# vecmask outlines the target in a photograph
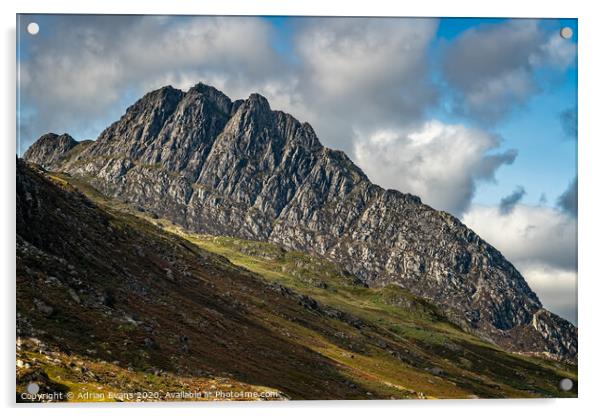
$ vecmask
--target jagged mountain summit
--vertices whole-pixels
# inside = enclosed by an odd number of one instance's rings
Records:
[[[142,207],[193,232],[272,242],[290,249],[302,251],[333,261],[371,287],[395,284],[437,304],[451,320],[463,328],[512,351],[541,354],[573,362],[577,361],[577,329],[569,322],[547,311],[521,275],[501,253],[451,215],[422,204],[418,197],[393,190],[386,190],[373,183],[344,153],[324,147],[309,124],[299,122],[289,114],[272,110],[264,97],[254,93],[246,100],[233,101],[213,87],[198,83],[186,93],[168,86],[147,94],[132,106],[95,141],[66,146],[56,137],[45,135],[26,152],[25,159],[84,179],[107,196]]]
[[[40,137],[34,146],[32,146],[24,153],[23,158],[33,163],[38,164],[47,169],[51,169],[58,167],[57,163],[61,157],[80,143],[67,134],[58,135],[53,133],[49,133]]]

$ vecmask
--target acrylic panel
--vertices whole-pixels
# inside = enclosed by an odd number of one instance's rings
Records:
[[[16,396],[18,402],[107,401],[328,400],[577,397],[577,19],[563,19],[241,16],[173,16],[22,14],[17,15],[16,303],[17,307]]]

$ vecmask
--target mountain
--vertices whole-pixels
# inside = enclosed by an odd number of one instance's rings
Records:
[[[106,400],[128,401],[185,400],[470,398],[481,397],[575,397],[578,389],[566,393],[558,388],[559,380],[566,377],[576,380],[576,366],[557,361],[508,353],[468,333],[447,320],[438,307],[393,284],[372,289],[334,263],[270,243],[194,234],[139,208],[103,196],[83,179],[64,173],[54,173],[18,160],[16,177],[17,355],[17,400],[28,400],[23,394],[33,381],[55,400],[83,401]],[[149,392],[153,395],[138,397],[133,392]],[[184,393],[197,392],[202,396],[188,396]]]
[[[577,329],[567,321],[547,311],[521,275],[503,255],[450,214],[432,209],[415,196],[377,186],[342,152],[323,147],[310,124],[299,122],[289,114],[272,110],[264,97],[254,93],[246,100],[233,101],[213,87],[198,83],[186,93],[168,86],[149,93],[129,108],[121,118],[106,129],[95,142],[59,147],[59,140],[39,140],[28,151],[32,155],[50,154],[58,162],[53,168],[85,180],[105,195],[142,208],[159,217],[169,219],[190,232],[218,235],[275,243],[287,249],[301,251],[333,262],[372,288],[394,284],[439,306],[450,320],[465,329],[510,351],[544,355],[572,362],[577,361]],[[26,154],[25,159],[36,163],[36,159]]]

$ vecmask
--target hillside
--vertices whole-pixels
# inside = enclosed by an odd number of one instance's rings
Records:
[[[41,391],[73,393],[73,401],[82,396],[108,399],[111,392],[152,391],[160,394],[140,400],[178,400],[166,393],[196,390],[210,393],[201,399],[231,398],[314,399],[521,397],[575,396],[577,389],[567,393],[558,390],[558,381],[566,376],[576,380],[576,367],[556,361],[509,353],[462,330],[431,303],[394,284],[371,287],[336,263],[269,243],[192,233],[141,207],[105,197],[81,178],[63,173],[54,173],[17,161],[17,280],[18,346],[17,393],[21,393],[32,380],[42,384]],[[119,400],[137,399],[116,395]]]

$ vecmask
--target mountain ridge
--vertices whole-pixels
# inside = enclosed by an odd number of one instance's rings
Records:
[[[201,83],[184,92],[168,86],[149,93],[132,105],[120,119],[103,131],[95,142],[57,150],[60,155],[52,168],[85,178],[106,195],[143,207],[192,231],[277,243],[285,247],[321,256],[341,265],[374,288],[395,282],[417,295],[442,305],[449,318],[466,329],[513,351],[544,354],[568,361],[577,360],[577,328],[546,310],[519,272],[501,254],[453,216],[422,204],[419,197],[375,186],[344,153],[323,147],[310,124],[298,122],[292,115],[272,110],[266,98],[254,93],[246,100],[233,101],[214,88]],[[26,160],[39,163],[40,158],[31,156],[51,153],[52,144],[45,141],[34,144]]]

